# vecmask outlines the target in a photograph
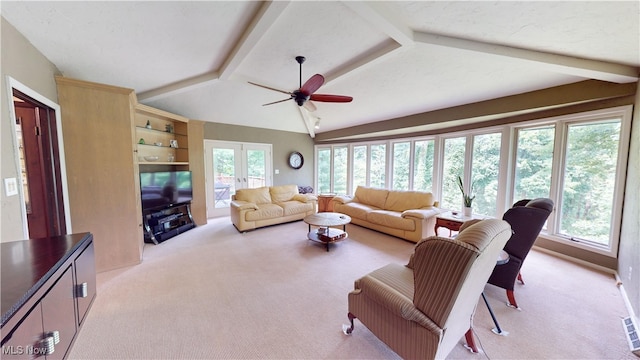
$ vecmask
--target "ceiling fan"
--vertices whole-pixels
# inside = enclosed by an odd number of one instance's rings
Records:
[[[265,104],[262,106],[270,105],[290,100],[294,100],[299,106],[303,106],[310,111],[315,111],[317,107],[309,100],[323,102],[334,102],[339,103],[350,102],[354,99],[349,96],[325,94],[315,94],[315,91],[319,89],[323,84],[325,80],[321,74],[315,74],[302,85],[302,64],[305,62],[306,58],[302,56],[296,56],[295,59],[298,63],[300,67],[300,84],[299,89],[292,92],[282,90],[259,84],[251,82],[249,82],[250,84],[289,95],[290,97],[285,99]]]

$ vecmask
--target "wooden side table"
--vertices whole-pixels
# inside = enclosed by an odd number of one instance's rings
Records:
[[[460,212],[455,212],[449,211],[444,213],[439,214],[436,218],[436,223],[434,229],[436,235],[438,235],[438,228],[443,227],[449,229],[449,236],[451,237],[453,231],[458,231],[463,223],[470,220],[475,219],[481,220],[487,217],[480,215],[473,215],[470,217],[466,217]]]
[[[334,211],[332,202],[330,201],[337,195],[335,194],[320,194],[317,196],[318,200],[318,212],[332,212]]]

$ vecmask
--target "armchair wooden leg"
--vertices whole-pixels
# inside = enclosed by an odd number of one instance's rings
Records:
[[[470,351],[473,353],[477,353],[479,352],[477,347],[475,343],[475,339],[474,338],[472,329],[470,328],[465,334],[466,345],[465,347]]]
[[[349,312],[347,316],[348,316],[350,322],[350,326],[345,324],[344,326],[343,324],[343,331],[346,335],[350,335],[352,332],[354,328],[354,319],[357,318],[353,314]]]
[[[520,309],[517,304],[515,298],[514,291],[512,290],[506,290],[508,301],[507,305],[510,307],[517,309]]]
[[[520,283],[524,285],[525,284],[522,277],[521,273],[519,271],[517,278],[518,281],[520,281]]]

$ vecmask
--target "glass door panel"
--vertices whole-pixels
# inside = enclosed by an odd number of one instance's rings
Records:
[[[251,144],[205,140],[205,154],[207,212],[208,217],[228,216],[230,203],[237,190],[244,188],[255,188],[271,185],[271,144]]]

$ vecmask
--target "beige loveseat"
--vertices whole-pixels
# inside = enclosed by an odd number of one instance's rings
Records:
[[[434,229],[436,217],[442,210],[436,207],[431,193],[414,191],[398,191],[358,186],[353,197],[345,196],[337,196],[332,199],[333,211],[351,216],[352,223],[414,242],[417,242],[429,236],[435,235]]]
[[[282,185],[280,186],[265,187],[250,189],[239,189],[233,197],[230,207],[230,214],[231,220],[238,231],[246,231],[261,227],[303,219],[306,216],[315,213],[317,208],[317,196],[310,194],[299,194],[298,185]]]

